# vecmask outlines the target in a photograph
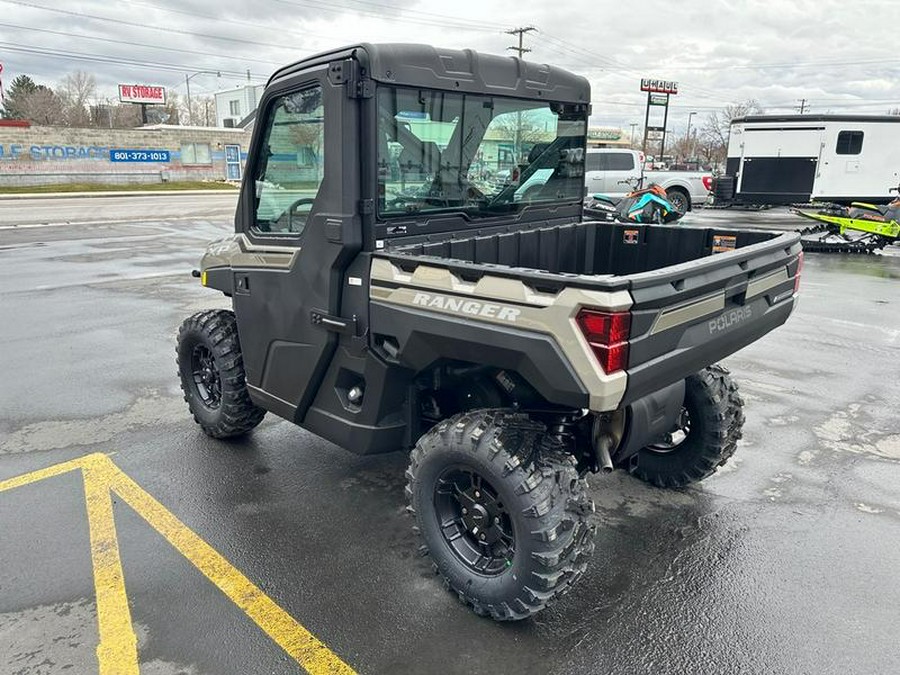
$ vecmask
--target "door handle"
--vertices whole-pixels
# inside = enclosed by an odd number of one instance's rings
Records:
[[[338,317],[319,310],[311,310],[311,324],[319,326],[327,330],[344,334],[355,336],[356,332],[357,321],[355,316],[351,318]]]

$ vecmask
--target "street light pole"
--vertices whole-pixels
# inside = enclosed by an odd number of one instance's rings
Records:
[[[193,126],[193,112],[191,100],[190,81],[195,76],[203,74],[213,74],[220,78],[222,74],[218,71],[198,71],[190,75],[185,74],[186,93],[187,98],[188,116],[188,124]]]
[[[632,123],[630,124],[631,130],[631,146],[633,149],[635,142],[635,132],[637,125],[638,127],[637,123]]]
[[[694,111],[689,113],[687,128],[686,141],[687,139],[688,150],[691,155],[688,159],[692,158],[693,152],[693,145],[691,137],[691,125],[692,117],[698,112]]]

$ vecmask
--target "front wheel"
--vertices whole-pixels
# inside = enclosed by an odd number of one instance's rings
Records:
[[[409,505],[436,571],[443,577],[445,587],[477,613],[498,620],[519,620],[533,615],[570,588],[583,573],[594,547],[592,526],[588,518],[594,506],[577,471],[575,459],[546,438],[543,425],[521,414],[494,410],[480,410],[461,414],[442,422],[421,437],[411,454],[406,491]]]
[[[258,425],[266,413],[251,401],[247,389],[235,315],[229,310],[208,310],[193,315],[183,322],[178,333],[176,352],[179,375],[184,396],[194,419],[207,435],[216,438],[225,438],[243,435]]]
[[[680,487],[697,482],[711,475],[732,456],[741,437],[744,420],[742,399],[727,369],[719,365],[712,365],[686,378],[684,405],[675,427],[659,442],[641,449],[632,460],[629,470],[637,478],[660,487]]]

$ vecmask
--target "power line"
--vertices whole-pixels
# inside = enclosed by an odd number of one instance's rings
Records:
[[[381,19],[385,19],[385,10],[393,12],[401,8],[394,6],[360,0],[346,0],[357,5],[371,6],[376,9],[365,9],[358,7],[349,7],[345,4],[338,6],[325,2],[318,2],[314,0],[274,0],[282,4],[300,7],[305,7],[342,14],[349,10],[362,15]],[[489,24],[482,22],[460,20],[454,17],[409,10],[400,10],[404,14],[414,15],[405,19],[399,19],[399,22],[438,26],[444,28],[450,27],[482,32],[496,32],[501,26],[497,25],[493,27]],[[415,18],[419,14],[424,18]]]
[[[63,36],[67,38],[76,38],[132,46],[143,47],[170,52],[178,52],[224,59],[253,62],[276,66],[282,65],[276,62],[248,57],[242,57],[209,53],[205,51],[190,50],[158,45],[149,44],[97,36],[92,36],[52,30],[4,23],[0,23],[0,27],[5,27],[20,30],[25,30]]]
[[[193,32],[172,27],[160,27],[147,24],[100,16],[69,10],[47,7],[20,0],[0,0],[0,2],[72,16],[151,30],[161,31],[167,33],[172,33],[236,43],[246,44],[258,47],[273,47],[290,50],[293,54],[297,52],[296,45],[290,45],[266,42],[261,42],[232,37]]]
[[[192,72],[197,70],[197,66],[159,62],[143,61],[143,60],[67,51],[42,48],[14,43],[0,42],[0,47],[8,51],[31,54],[38,56],[56,59],[72,60],[119,65],[141,68],[179,72]],[[246,78],[246,71],[240,71],[220,70],[223,74],[233,77]]]

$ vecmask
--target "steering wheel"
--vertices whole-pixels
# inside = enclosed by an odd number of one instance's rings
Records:
[[[296,200],[290,205],[286,211],[288,218],[288,232],[294,232],[293,218],[295,209],[300,206],[309,204],[313,204],[315,200],[312,198],[301,198]],[[305,217],[301,225],[305,227],[306,221]]]

